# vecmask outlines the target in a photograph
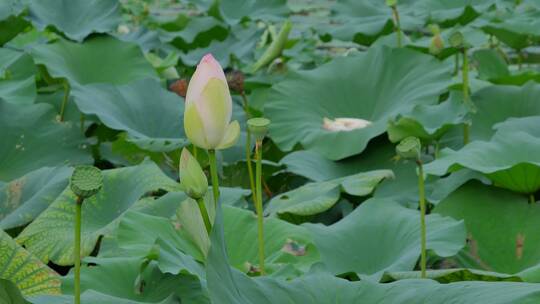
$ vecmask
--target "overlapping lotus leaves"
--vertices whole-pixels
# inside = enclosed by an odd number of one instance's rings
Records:
[[[109,128],[128,132],[127,140],[134,143],[143,149],[151,151],[172,151],[184,145],[186,141],[183,131],[183,125],[182,121],[184,104],[179,96],[164,89],[158,81],[153,79],[140,79],[125,85],[104,84],[94,84],[75,87],[72,92],[76,103],[81,112],[95,115]]]
[[[540,133],[540,116],[527,117],[510,119],[496,126],[497,132],[490,141],[474,141],[457,151],[445,148],[441,153],[441,157],[425,166],[426,174],[443,175],[450,171],[455,171],[462,167],[483,173],[498,186],[522,193],[534,193],[540,189]]]
[[[27,251],[13,240],[9,235],[0,229],[0,279],[6,279],[16,284],[24,296],[30,296],[44,294],[60,294],[60,276],[37,258]]]
[[[369,0],[365,1],[346,0],[337,2],[333,9],[338,17],[335,21],[339,26],[324,31],[336,38],[344,40],[352,40],[361,44],[368,45],[372,43],[379,37],[390,33],[394,29],[392,11],[384,1]],[[466,24],[476,18],[480,12],[487,10],[495,1],[491,0],[429,1],[402,0],[397,2],[397,9],[399,13],[401,29],[407,31],[418,31],[428,23],[438,23],[446,27],[458,24]]]
[[[38,29],[43,30],[49,26],[53,26],[69,38],[77,41],[81,41],[91,33],[103,33],[113,31],[121,21],[120,7],[118,1],[112,0],[30,0],[28,4],[29,8],[29,19]]]
[[[152,162],[145,162],[137,166],[103,171],[103,188],[97,195],[85,200],[82,210],[83,215],[82,228],[82,253],[84,257],[93,250],[98,238],[102,235],[110,233],[116,227],[118,220],[143,194],[160,189],[177,189],[177,184],[162,173],[160,169]],[[67,187],[53,203],[19,234],[17,240],[44,262],[52,261],[59,265],[71,265],[73,261],[73,232],[76,195]]]
[[[467,228],[468,236],[468,245],[458,256],[457,261],[461,266],[518,275],[527,281],[540,282],[540,272],[538,268],[540,261],[540,237],[537,232],[540,225],[539,217],[540,209],[538,205],[528,203],[526,197],[497,187],[483,185],[477,182],[470,182],[453,193],[437,205],[434,212],[457,219],[463,219]]]
[[[457,94],[452,94],[450,99],[437,105],[421,105],[417,106],[409,113],[390,121],[387,131],[390,142],[398,142],[407,137],[413,136],[427,142],[439,139],[453,126],[463,123],[468,110],[460,98],[456,97]]]
[[[329,209],[336,204],[339,200],[341,192],[356,196],[366,196],[373,192],[376,186],[385,179],[393,178],[394,176],[391,170],[376,170],[348,176],[323,182],[310,183],[290,191],[281,194],[271,199],[266,208],[265,213],[273,215],[288,214],[304,216],[308,216],[321,213]]]
[[[300,143],[307,149],[313,150],[331,159],[341,159],[362,152],[370,140],[386,131],[388,120],[400,114],[406,114],[417,105],[436,104],[439,95],[447,88],[450,79],[447,67],[429,56],[405,49],[382,48],[373,48],[359,55],[335,59],[331,62],[313,70],[291,74],[273,87],[266,105],[266,114],[272,121],[270,128],[270,136],[282,150],[291,150],[295,144]],[[366,120],[371,123],[364,127],[352,128],[347,131],[337,131],[325,126],[325,118],[332,120],[340,118],[350,118]],[[369,77],[358,77],[369,70]],[[388,68],[392,70],[391,75],[385,72]]]
[[[265,20],[270,21],[278,19],[289,12],[286,0],[230,0],[228,1],[219,2],[219,9],[222,16],[228,23],[235,24],[246,18],[253,20]]]
[[[80,164],[89,163],[91,158],[87,148],[85,139],[78,126],[70,123],[60,123],[56,121],[56,114],[50,105],[41,103],[33,105],[16,105],[0,100],[0,136],[3,142],[0,146],[0,181],[11,181],[39,168],[47,166],[56,166],[68,163],[75,163]]]
[[[6,304],[26,304],[30,303],[26,301],[21,293],[17,287],[14,283],[8,280],[2,279],[0,279],[0,297],[4,300]]]
[[[471,140],[489,140],[495,132],[494,125],[498,123],[502,122],[511,117],[522,117],[540,115],[540,103],[537,101],[540,100],[540,85],[533,82],[529,82],[522,87],[505,85],[490,86],[479,91],[473,95],[472,99],[477,109],[476,113],[472,117],[473,122],[471,126]]]
[[[493,21],[489,22],[484,22],[481,26],[483,31],[495,37],[512,48],[519,50],[521,50],[539,41],[540,41],[540,34],[538,31],[538,27],[540,27],[540,10],[536,10],[529,12],[525,12],[518,10],[510,10],[511,13],[507,13]]]
[[[147,78],[157,78],[157,74],[151,65],[145,58],[137,45],[105,36],[100,36],[88,40],[81,44],[67,41],[61,39],[51,44],[37,45],[32,49],[31,53],[36,63],[44,65],[51,76],[57,78],[67,78],[71,85],[82,85],[96,83],[125,84],[138,79]]]
[[[450,300],[456,303],[473,303],[485,301],[499,304],[523,301],[535,301],[540,300],[540,288],[536,284],[524,283],[502,282],[489,283],[485,282],[464,282],[445,284],[440,284],[430,280],[405,280],[387,284],[381,284],[366,280],[352,282],[324,273],[318,273],[310,274],[294,280],[286,280],[271,277],[251,278],[229,266],[228,258],[223,229],[223,218],[222,211],[218,208],[214,228],[211,235],[212,243],[207,262],[207,277],[210,300],[226,304],[244,304],[259,303],[263,304],[286,303],[355,303],[380,303],[384,302],[403,303],[414,303],[421,301],[432,303],[446,303]],[[369,250],[375,254],[388,254],[385,250],[376,252]],[[351,256],[349,252],[347,259]]]
[[[66,167],[56,167],[52,168],[44,167],[27,174],[10,182],[0,186],[0,229],[8,229],[22,226],[30,222],[49,206],[49,205],[64,189],[67,185],[71,170]]]
[[[20,15],[24,8],[24,6],[21,0],[5,0],[0,3],[0,46],[3,45],[25,29],[28,25],[28,22],[18,15]]]
[[[91,291],[100,293],[116,299],[121,303],[121,299],[130,303],[171,303],[169,304],[178,303],[179,296],[184,300],[184,294],[187,303],[208,303],[205,299],[207,298],[196,277],[184,275],[176,276],[168,275],[161,272],[155,263],[149,264],[145,269],[141,269],[141,259],[136,257],[125,256],[123,257],[98,258],[90,257],[85,259],[96,266],[84,267],[81,272],[81,285],[82,291]],[[63,291],[68,294],[73,292],[73,277],[71,274],[63,278],[62,287]],[[189,295],[193,299],[187,300]],[[186,290],[190,294],[185,294]]]
[[[173,27],[168,29],[164,24],[163,27],[166,29],[160,32],[160,40],[164,42],[169,42],[177,48],[186,52],[189,50],[201,47],[207,47],[211,41],[218,40],[222,40],[226,38],[229,32],[226,25],[215,18],[208,16],[204,17],[192,18],[186,18],[185,25],[182,24],[181,28]]]
[[[428,270],[426,273],[426,278],[434,280],[441,283],[448,283],[466,281],[481,281],[494,282],[499,281],[518,282],[522,282],[522,280],[519,276],[500,273],[476,269],[460,268],[452,268],[450,269],[444,269]],[[401,280],[416,279],[420,279],[422,274],[418,271],[406,271],[404,272],[395,272],[385,273],[382,280],[384,282],[389,282]]]
[[[327,270],[334,274],[357,273],[360,277],[378,281],[386,271],[404,271],[413,269],[420,253],[420,228],[418,224],[420,215],[418,211],[404,207],[392,200],[374,198],[363,203],[344,219],[330,226],[324,226],[320,224],[304,224],[312,233],[317,248],[320,252],[322,262]],[[465,227],[462,221],[457,221],[450,218],[430,214],[427,218],[427,248],[432,250],[440,256],[447,257],[456,254],[465,244]]]
[[[35,73],[36,69],[31,57],[23,52],[16,51],[11,49],[4,48],[0,48],[0,98],[1,98],[8,102],[20,104],[30,104],[34,102],[36,95]]]

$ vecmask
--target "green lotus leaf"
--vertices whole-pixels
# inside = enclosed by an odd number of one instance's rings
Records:
[[[503,85],[490,86],[479,91],[473,95],[472,99],[477,109],[476,113],[472,117],[473,122],[471,128],[471,140],[489,140],[495,132],[493,126],[498,123],[502,122],[511,117],[523,117],[540,115],[540,103],[537,102],[540,98],[540,85],[533,82],[529,82],[522,87]]]
[[[0,134],[2,141],[0,148],[0,181],[10,181],[20,177],[25,174],[45,166],[56,166],[68,163],[89,163],[91,158],[86,145],[86,141],[78,126],[68,122],[60,123],[56,121],[56,114],[49,104],[19,105],[8,103],[0,100]]]
[[[141,196],[150,191],[161,189],[177,189],[177,183],[165,176],[153,162],[145,162],[137,166],[103,171],[103,187],[97,195],[85,200],[82,209],[82,252],[83,256],[90,254],[94,248],[100,236],[111,233],[117,225],[119,219]],[[22,231],[17,240],[44,262],[52,261],[59,265],[69,265],[73,264],[74,237],[73,233],[76,195],[67,187],[56,200],[28,226]]]
[[[337,203],[340,197],[341,192],[356,196],[366,196],[372,193],[380,182],[386,179],[394,177],[391,170],[377,170],[357,174],[322,182],[310,183],[290,191],[275,196],[267,205],[264,213],[271,214],[290,214],[304,216],[319,214],[329,209]]]
[[[68,184],[68,180],[72,170],[67,167],[58,167],[52,168],[44,167],[27,174],[10,182],[0,186],[0,229],[8,229],[18,227],[28,224],[52,203],[57,196],[65,189]]]
[[[138,79],[147,78],[157,78],[156,72],[146,59],[137,45],[105,36],[98,36],[80,44],[60,39],[56,42],[51,44],[37,45],[32,48],[31,53],[36,63],[46,66],[50,75],[56,78],[67,78],[72,85],[82,85],[96,83],[125,84]]]
[[[43,30],[49,26],[53,26],[72,40],[81,41],[91,33],[103,33],[113,31],[121,21],[120,6],[118,1],[104,0],[95,0],[91,1],[81,0],[30,0],[28,4],[29,8],[29,19],[38,29]]]
[[[150,30],[143,26],[140,26],[136,29],[132,30],[128,33],[124,34],[119,33],[114,36],[118,39],[128,42],[137,44],[145,53],[153,49],[158,49],[162,42],[160,41],[158,32],[154,31],[155,30]]]
[[[0,48],[0,97],[8,102],[20,104],[29,104],[33,103],[36,97],[36,91],[35,76],[36,69],[31,57],[23,52],[20,52],[5,48]]]
[[[24,3],[20,0],[5,0],[0,3],[0,46],[2,46],[28,27],[29,23],[21,16],[20,16],[24,8]]]
[[[317,248],[320,252],[322,262],[328,271],[334,274],[356,273],[363,278],[378,281],[386,271],[405,271],[413,269],[420,253],[420,238],[419,211],[406,208],[391,200],[374,198],[362,204],[342,220],[330,226],[324,226],[320,224],[304,224],[312,233]],[[436,215],[428,215],[427,220],[427,248],[432,250],[440,256],[447,257],[456,254],[465,244],[465,230],[463,222]],[[371,250],[362,250],[369,247]],[[388,219],[383,221],[379,219]]]
[[[479,281],[494,282],[499,281],[522,282],[522,279],[518,276],[476,269],[460,268],[453,268],[449,269],[444,269],[428,270],[425,276],[429,279],[435,280],[441,283],[447,283],[465,281]],[[405,272],[394,272],[386,273],[381,281],[387,282],[410,279],[421,279],[421,272],[417,271],[407,271]]]
[[[467,228],[468,238],[468,245],[459,255],[456,260],[461,266],[521,276],[525,281],[540,282],[540,276],[537,268],[540,261],[540,237],[537,232],[537,228],[540,224],[539,220],[540,206],[528,203],[526,197],[497,187],[483,185],[477,182],[470,182],[460,188],[438,204],[434,210],[436,213],[458,219],[463,219]]]
[[[494,36],[498,39],[512,48],[519,50],[523,49],[540,41],[540,34],[537,29],[540,25],[540,11],[525,12],[514,11],[517,13],[508,14],[504,16],[500,16],[497,21],[487,22],[481,26],[482,30],[489,34]]]
[[[406,49],[383,48],[372,48],[365,53],[355,56],[335,59],[329,63],[310,71],[294,73],[278,84],[274,85],[265,109],[267,117],[271,119],[270,136],[282,150],[291,150],[296,143],[300,143],[306,148],[317,152],[333,160],[340,159],[362,152],[370,140],[386,131],[388,120],[398,115],[407,113],[417,105],[435,104],[439,95],[445,90],[449,83],[449,76],[447,67],[435,61],[431,57]],[[351,127],[345,130],[339,130],[338,118],[349,118],[365,120],[372,123],[366,125],[365,121],[356,122],[357,126],[351,123]],[[370,72],[370,77],[359,77],[359,73]],[[393,69],[391,74],[385,73],[386,67]]]
[[[177,300],[172,296],[164,300],[159,302],[155,302],[137,301],[113,296],[92,290],[85,290],[81,295],[81,303],[88,303],[111,304],[176,304]],[[32,298],[32,304],[72,304],[74,301],[73,296],[63,295],[61,296],[41,296]]]
[[[396,153],[394,145],[385,141],[381,142],[378,139],[369,145],[369,146],[362,154],[338,161],[332,161],[312,151],[297,151],[289,154],[282,159],[280,163],[285,165],[290,172],[318,182],[322,181],[326,181],[372,170],[387,169],[391,170],[394,174],[394,178],[378,185],[373,195],[375,197],[381,197],[392,198],[406,204],[413,202],[418,202],[418,190],[416,170],[416,165],[415,161],[402,161],[396,162],[395,157]]]
[[[234,24],[238,23],[244,19],[247,18],[251,20],[259,20],[274,21],[281,18],[289,12],[286,0],[231,0],[220,2],[219,6],[219,10],[224,19],[229,23]]]
[[[101,84],[94,84],[75,87],[72,91],[76,104],[82,113],[95,115],[107,126],[112,129],[126,131],[128,134],[127,141],[134,143],[142,149],[159,152],[175,150],[187,143],[183,131],[183,112],[184,105],[183,101],[179,96],[164,89],[157,80],[149,79],[141,79],[125,85]]]
[[[417,106],[409,113],[398,117],[394,120],[390,120],[387,131],[390,142],[398,142],[407,137],[413,136],[427,142],[439,140],[452,126],[458,125],[463,123],[468,110],[462,101],[455,97],[458,94],[452,94],[453,97],[446,101],[436,105],[421,105]]]
[[[83,292],[90,289],[116,298],[133,301],[137,303],[178,303],[178,298],[184,296],[184,291],[190,291],[186,296],[199,297],[199,302],[194,301],[193,299],[185,301],[189,303],[208,303],[205,299],[207,297],[202,290],[197,278],[192,276],[186,275],[174,276],[162,273],[155,264],[150,264],[144,268],[141,268],[141,259],[135,257],[128,256],[124,257],[99,258],[89,257],[84,260],[97,266],[85,267],[81,271],[81,288]],[[62,289],[64,293],[72,293],[73,287],[73,277],[71,273],[63,279]],[[182,287],[182,285],[187,285],[191,288]]]
[[[187,54],[181,53],[180,56],[181,60],[185,65],[192,66],[196,66],[202,57],[207,53],[211,53],[222,66],[226,67],[230,65],[230,60],[233,55],[237,60],[250,62],[249,58],[253,57],[253,52],[260,37],[261,32],[258,28],[250,27],[246,28],[239,25],[232,28],[228,37],[222,41],[212,41],[207,47],[194,49]]]
[[[491,49],[483,49],[473,52],[472,59],[476,61],[478,66],[478,76],[480,79],[491,80],[499,78],[507,77],[510,73],[507,64],[501,54],[495,50]]]
[[[21,293],[17,287],[14,283],[8,280],[0,279],[0,298],[3,299],[5,304],[29,304],[29,302],[25,300]]]
[[[60,294],[60,284],[61,284],[59,275],[33,255],[27,251],[13,240],[9,235],[0,229],[0,279],[5,279],[15,283],[23,295],[30,296],[44,294]]]
[[[517,192],[530,194],[540,190],[540,155],[535,151],[540,151],[540,133],[537,127],[540,123],[540,115],[509,120],[496,126],[497,132],[490,141],[474,141],[457,151],[445,148],[441,153],[441,157],[425,166],[425,174],[443,175],[450,171],[455,171],[461,168],[466,168],[483,173],[497,185]]]
[[[168,42],[184,52],[187,52],[192,49],[206,47],[214,40],[223,40],[228,37],[229,32],[225,24],[215,18],[208,16],[201,17],[190,17],[186,23],[182,25],[181,29],[171,30],[167,29],[159,32],[160,40],[164,42]]]
[[[285,280],[273,277],[251,278],[229,266],[227,251],[223,229],[223,215],[218,206],[215,224],[211,235],[212,243],[207,262],[207,276],[209,293],[211,300],[226,304],[246,304],[257,303],[263,304],[286,303],[411,303],[423,302],[438,304],[448,303],[449,298],[456,303],[480,303],[485,301],[501,304],[505,303],[534,302],[540,300],[540,287],[536,284],[508,282],[462,282],[446,284],[440,284],[432,280],[404,280],[387,284],[381,284],[366,280],[354,282],[339,278],[323,272],[310,274],[293,280]],[[388,253],[386,251],[373,252],[378,256]],[[332,249],[339,250],[340,246]],[[349,251],[346,258],[350,257]]]

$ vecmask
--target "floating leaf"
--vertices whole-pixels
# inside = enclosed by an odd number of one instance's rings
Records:
[[[29,18],[34,25],[42,31],[49,26],[53,26],[64,34],[69,38],[74,40],[81,41],[91,33],[103,33],[115,30],[121,19],[119,2],[107,0],[94,0],[90,1],[84,0],[71,0],[67,1],[47,0],[31,0],[29,3]]]
[[[67,41],[61,39],[54,43],[42,45],[36,45],[31,52],[35,62],[46,66],[49,73],[56,78],[67,78],[72,85],[81,84],[101,83],[124,84],[137,79],[148,78],[157,78],[156,72],[151,65],[145,58],[137,45],[130,43],[121,41],[111,37],[103,36],[89,39],[81,44]]]
[[[314,70],[295,73],[273,86],[265,111],[272,122],[270,129],[270,136],[282,150],[291,150],[296,143],[301,143],[305,148],[316,151],[326,157],[336,160],[362,152],[370,140],[386,131],[388,120],[398,115],[408,113],[414,106],[422,104],[427,105],[436,103],[439,95],[445,90],[449,83],[448,69],[430,57],[407,49],[391,49],[384,47],[371,49],[365,53],[350,57],[338,58]],[[324,118],[332,119],[343,118],[360,118],[371,122],[367,127],[344,131],[331,131],[324,128]],[[358,77],[362,71],[370,71],[370,77]],[[393,69],[391,74],[386,73],[387,68]]]
[[[25,174],[45,166],[56,166],[71,163],[89,163],[91,158],[86,145],[86,141],[78,125],[74,125],[70,122],[60,123],[56,121],[56,115],[50,105],[41,103],[33,105],[15,105],[0,100],[0,136],[2,140],[0,147],[0,180],[11,181]]]
[[[36,97],[35,71],[35,67],[31,57],[27,54],[9,49],[0,48],[0,97],[8,102],[20,104],[29,104],[33,103]]]

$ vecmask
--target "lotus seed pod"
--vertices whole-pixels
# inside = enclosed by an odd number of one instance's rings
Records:
[[[270,120],[266,118],[260,117],[258,118],[253,118],[248,120],[247,122],[249,131],[252,133],[257,141],[263,140],[268,131],[268,127],[270,123]]]
[[[70,187],[73,192],[80,198],[88,198],[94,195],[102,188],[103,184],[103,177],[100,169],[93,166],[86,165],[84,166],[76,166],[70,180]]]
[[[411,137],[407,137],[400,142],[396,147],[396,153],[401,157],[409,159],[420,159],[421,148],[421,144],[420,140],[416,137],[409,136]]]
[[[184,188],[185,194],[194,199],[198,199],[204,197],[207,191],[208,187],[208,182],[206,177],[203,171],[198,162],[191,154],[188,149],[184,148],[182,151],[180,159],[180,183]]]

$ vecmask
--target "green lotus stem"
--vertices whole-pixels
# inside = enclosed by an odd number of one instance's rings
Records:
[[[64,121],[64,118],[66,106],[68,101],[70,92],[70,88],[69,84],[66,79],[63,84],[64,88],[64,95],[63,100],[61,105],[60,114],[60,121]]]
[[[468,106],[470,102],[469,89],[469,68],[467,50],[465,47],[462,51],[463,57],[462,75],[463,81],[463,86],[462,84],[464,103]],[[468,123],[464,123],[464,133],[463,142],[465,146],[469,141],[469,125]]]
[[[192,153],[194,158],[197,159],[198,150],[196,146],[194,144],[193,146],[193,153]]]
[[[437,159],[439,158],[440,146],[440,144],[438,140],[435,143],[435,145],[434,158]]]
[[[256,205],[257,218],[258,222],[258,245],[259,260],[261,275],[265,275],[265,270],[264,263],[265,259],[264,254],[264,229],[262,197],[262,140],[257,140],[255,149],[257,158],[256,163],[256,192],[257,200],[255,201]]]
[[[210,221],[207,210],[205,205],[204,198],[200,198],[196,200],[204,223],[208,234],[210,234],[211,230],[211,226]]]
[[[535,197],[533,193],[532,192],[529,196],[529,202],[530,204],[534,204],[536,202]]]
[[[249,178],[250,186],[253,202],[256,202],[255,184],[254,179],[253,169],[251,155],[252,152],[251,147],[251,132],[248,127],[247,130],[246,147],[245,145],[246,153],[246,160]],[[244,92],[242,92],[241,95],[243,100],[244,110],[248,119],[252,117],[251,116],[248,106],[248,103],[247,98]]]
[[[75,257],[74,264],[75,269],[74,288],[74,304],[80,304],[80,294],[81,290],[80,285],[80,279],[81,257],[81,228],[82,208],[83,198],[78,197],[76,203],[75,228],[75,238],[74,259]]]
[[[397,38],[397,45],[398,47],[402,47],[402,33],[400,23],[400,19],[396,4],[395,6],[394,4],[393,6],[391,6],[392,11],[395,23]]]
[[[518,70],[521,70],[522,68],[523,58],[523,54],[522,50],[518,50],[517,52],[518,58]]]
[[[219,198],[219,185],[217,167],[216,154],[215,150],[208,150],[211,177],[213,192],[214,200],[214,204],[216,208]]]
[[[84,133],[85,129],[84,130],[85,116],[83,113],[81,113],[80,120],[81,131]]]
[[[454,58],[455,58],[454,72],[454,76],[457,76],[459,71],[459,53],[456,53]]]
[[[421,258],[420,262],[421,272],[421,277],[426,279],[426,228],[425,217],[426,211],[425,192],[424,181],[423,166],[421,160],[417,159],[418,171],[418,181],[419,189],[420,209],[421,215],[420,213],[421,229]]]

